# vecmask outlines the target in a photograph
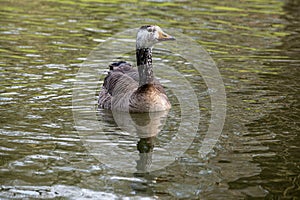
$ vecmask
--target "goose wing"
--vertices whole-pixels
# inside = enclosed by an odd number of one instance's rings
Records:
[[[138,72],[134,69],[132,68],[131,64],[128,63],[123,61],[119,61],[121,62],[114,63],[109,66],[110,70],[107,76],[105,77],[103,85],[101,90],[99,96],[98,104],[99,108],[111,109],[112,103],[115,104],[120,104],[121,98],[124,105],[118,105],[121,106],[126,106],[127,102],[128,102],[131,95],[138,87]]]

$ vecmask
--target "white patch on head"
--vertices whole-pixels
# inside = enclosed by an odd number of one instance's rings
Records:
[[[140,28],[137,34],[136,45],[138,49],[145,48],[150,48],[155,44],[159,42],[158,37],[159,39],[159,32],[162,32],[162,30],[159,26],[153,25],[146,28],[144,27]]]

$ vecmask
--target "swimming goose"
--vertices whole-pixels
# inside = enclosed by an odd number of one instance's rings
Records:
[[[163,87],[158,80],[154,78],[152,60],[152,47],[157,43],[170,40],[175,40],[175,38],[167,34],[157,25],[146,25],[148,26],[143,26],[138,30],[136,40],[136,58],[138,70],[135,70],[129,63],[122,61],[115,63],[113,63],[109,66],[110,70],[107,76],[105,77],[103,85],[99,95],[98,106],[101,108],[120,111],[133,112],[151,112],[162,111],[170,109],[171,105],[165,92]]]

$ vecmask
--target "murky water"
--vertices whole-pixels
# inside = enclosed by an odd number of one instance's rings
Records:
[[[15,198],[55,198],[64,197],[68,199],[92,198],[97,199],[116,199],[124,197],[134,197],[156,199],[224,199],[267,198],[295,199],[300,196],[300,162],[299,112],[300,21],[299,15],[300,5],[298,1],[218,1],[214,0],[197,2],[183,1],[174,2],[166,1],[125,2],[85,1],[29,1],[1,0],[0,5],[0,110],[0,140],[0,197],[4,199]],[[197,134],[188,150],[167,167],[144,174],[117,171],[102,163],[94,156],[90,154],[75,126],[72,110],[72,94],[77,73],[82,64],[92,50],[115,33],[149,23],[176,30],[194,39],[207,50],[218,66],[225,85],[227,98],[227,115],[224,128],[217,144],[212,152],[205,158],[199,156],[198,152],[209,124],[210,114],[210,91],[199,74],[189,65],[163,52],[157,51],[155,62],[163,61],[168,64],[184,63],[177,66],[177,70],[187,78],[197,94],[201,115]],[[142,148],[155,148],[162,152],[177,130],[180,119],[180,106],[172,91],[168,91],[173,104],[159,137],[132,137],[117,127],[110,112],[99,112],[96,119],[106,124],[104,133],[117,140],[108,144],[134,153],[138,152],[139,144],[147,144]],[[143,157],[139,157],[141,162],[137,169],[143,165]],[[99,79],[103,77],[100,70]]]

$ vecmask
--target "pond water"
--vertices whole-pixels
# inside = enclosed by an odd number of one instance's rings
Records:
[[[274,199],[296,199],[300,197],[300,137],[299,114],[300,18],[300,2],[291,0],[281,1],[274,0],[222,1],[213,0],[197,1],[117,1],[87,0],[81,1],[65,0],[61,1],[51,0],[2,0],[0,10],[0,110],[0,199],[16,198],[111,199],[133,198],[140,199],[257,199],[261,198]],[[187,150],[165,167],[146,173],[140,173],[118,170],[125,163],[122,159],[153,148],[156,152],[165,152],[167,146],[180,128],[180,121],[191,116],[182,114],[180,101],[174,92],[180,84],[173,75],[160,77],[163,83],[173,89],[166,89],[173,105],[169,113],[163,113],[160,122],[156,122],[150,127],[152,135],[138,137],[130,135],[130,128],[118,127],[130,122],[117,120],[129,118],[101,110],[86,110],[95,115],[95,120],[86,115],[86,125],[89,129],[100,122],[103,128],[98,135],[83,135],[90,138],[83,138],[80,130],[88,130],[75,124],[72,100],[73,90],[76,85],[78,72],[86,62],[91,52],[108,38],[119,32],[147,24],[157,24],[166,29],[183,34],[193,39],[207,51],[217,65],[225,86],[227,101],[227,114],[224,126],[217,143],[209,154],[203,157],[199,156],[199,150],[209,126],[212,113],[211,90],[205,83],[202,76],[187,62],[159,48],[154,53],[156,63],[163,66],[158,71],[163,73],[164,65],[173,66],[188,82],[198,98],[200,117],[198,122],[198,130]],[[115,156],[121,161],[108,165],[109,159],[95,156],[86,144],[87,140],[98,146],[105,145],[112,150],[104,153],[116,161]],[[104,69],[100,68],[94,73],[97,83],[91,79],[93,88],[85,88],[99,91],[105,73]],[[135,170],[145,170],[149,165],[149,154],[139,156]],[[110,64],[109,58],[115,56],[109,54],[98,57],[98,62]],[[142,124],[149,119],[149,115],[135,117],[136,123]],[[95,108],[96,94],[89,103]],[[125,56],[133,63],[132,54]],[[116,155],[115,146],[120,154]],[[192,130],[185,128],[185,133]]]

